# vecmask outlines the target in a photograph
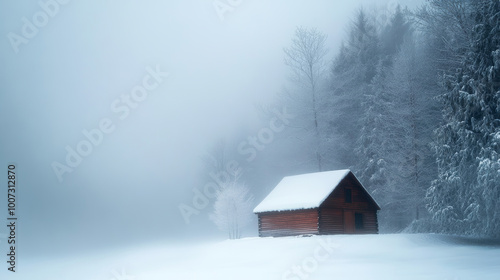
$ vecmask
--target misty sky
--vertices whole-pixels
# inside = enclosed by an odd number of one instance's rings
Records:
[[[204,182],[197,177],[202,169],[200,158],[214,140],[242,129],[257,130],[260,122],[254,105],[269,103],[287,82],[287,70],[283,62],[283,48],[289,45],[296,26],[314,27],[328,35],[329,58],[335,55],[354,12],[362,3],[367,10],[394,5],[395,1],[270,1],[244,0],[221,20],[210,1],[72,1],[60,7],[27,43],[19,44],[17,54],[9,39],[10,32],[21,35],[25,17],[30,20],[42,10],[37,1],[0,1],[0,80],[0,158],[4,171],[8,162],[17,162],[19,171],[19,228],[20,250],[37,255],[53,246],[65,252],[85,246],[141,242],[150,238],[167,238],[198,233],[199,224],[207,225],[206,215],[186,225],[178,210],[179,203],[189,202],[192,196],[191,189]],[[53,162],[64,164],[68,146],[75,149],[79,142],[86,139],[81,130],[95,130],[103,119],[110,119],[114,127],[71,173],[65,173],[61,183],[52,169]],[[127,116],[113,111],[112,106],[123,106],[122,95],[130,95],[133,88],[142,84],[150,69],[157,69],[170,74],[136,106]],[[0,193],[0,214],[5,212],[5,195]],[[207,232],[217,233],[213,225]]]

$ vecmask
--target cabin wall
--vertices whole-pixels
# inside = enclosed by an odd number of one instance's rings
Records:
[[[356,229],[355,233],[357,233],[364,234],[362,233],[371,234],[377,234],[378,232],[378,227],[377,212],[375,211],[358,211],[363,214],[363,229]]]
[[[352,174],[350,174],[342,180],[332,194],[322,203],[321,208],[337,208],[355,210],[377,210],[377,206],[373,203],[368,194],[358,185],[357,181]],[[351,189],[352,195],[352,202],[350,203],[345,202],[345,195],[344,190],[347,188]]]
[[[343,234],[344,230],[343,209],[323,208],[319,212],[319,234]]]
[[[260,213],[258,214],[259,226],[259,236],[261,237],[276,236],[274,237],[283,236],[289,236],[305,234],[319,234],[318,227],[318,209],[310,209],[306,210],[301,210]]]
[[[378,227],[377,212],[378,208],[363,188],[359,184],[353,175],[349,174],[345,179],[341,181],[333,193],[324,201],[319,209],[319,230],[320,234],[336,234],[353,233],[357,234],[372,233],[378,233]],[[356,213],[362,214],[363,228],[354,228],[354,218]],[[350,189],[352,198],[351,202],[345,202],[345,189]]]
[[[378,225],[377,214],[376,210],[349,210],[330,208],[320,208],[319,213],[319,234],[351,234],[349,233],[358,234],[378,234]],[[349,215],[354,215],[357,213],[362,214],[363,226],[361,229],[355,228],[355,220],[349,221],[352,223],[351,226],[347,225],[348,221],[345,220],[346,215],[346,211],[352,212]]]

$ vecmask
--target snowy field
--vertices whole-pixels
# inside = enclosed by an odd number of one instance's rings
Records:
[[[403,234],[389,235],[348,235],[272,238],[250,238],[213,243],[182,246],[165,245],[117,252],[111,254],[81,256],[77,259],[49,260],[43,262],[25,263],[17,277],[0,279],[49,279],[128,280],[209,279],[226,280],[287,279],[291,280],[314,279],[432,279],[448,280],[469,279],[500,279],[500,243],[463,238],[428,234],[407,235]]]

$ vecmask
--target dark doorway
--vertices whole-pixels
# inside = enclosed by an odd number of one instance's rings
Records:
[[[355,213],[355,228],[356,230],[360,230],[364,228],[363,219],[363,214],[361,213]]]
[[[344,210],[344,233],[348,233],[347,234],[356,232],[355,231],[355,223],[354,212],[350,210]]]

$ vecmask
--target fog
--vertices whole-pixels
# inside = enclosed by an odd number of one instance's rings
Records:
[[[35,1],[1,1],[0,6],[0,32],[4,37],[0,44],[0,116],[1,120],[0,157],[4,171],[9,162],[17,165],[17,201],[19,255],[25,258],[42,258],[48,255],[77,255],[87,251],[120,248],[158,241],[178,243],[227,238],[207,219],[212,205],[201,210],[186,223],[179,210],[179,204],[192,204],[193,188],[202,188],[209,177],[205,170],[203,158],[219,139],[231,139],[227,148],[235,152],[237,162],[245,162],[245,156],[237,153],[237,144],[269,124],[269,118],[259,111],[259,105],[272,104],[276,96],[288,82],[288,71],[283,62],[283,48],[288,46],[297,26],[315,27],[327,35],[328,56],[331,60],[337,52],[355,10],[362,5],[367,9],[381,9],[395,3],[382,1],[245,1],[219,16],[211,1],[71,1],[60,5],[44,26],[40,27],[21,43],[12,45],[9,34],[22,35],[25,17],[30,20],[44,9]],[[264,150],[257,157],[252,168],[244,171],[250,187],[257,201],[288,171],[280,168],[279,159],[266,158]],[[55,162],[67,166],[68,148],[75,152],[82,141],[90,142],[82,131],[90,132],[101,129],[91,147],[80,147],[87,155],[78,160],[72,157],[74,166],[57,173],[54,169]],[[149,87],[139,100],[125,101],[138,86]],[[6,213],[7,203],[3,192],[0,203],[1,213]],[[246,236],[256,236],[256,224],[245,232]],[[278,139],[270,145],[283,150]],[[6,245],[4,237],[0,242],[2,255]],[[8,233],[3,225],[0,233],[5,237]],[[401,3],[415,6],[414,0]]]

